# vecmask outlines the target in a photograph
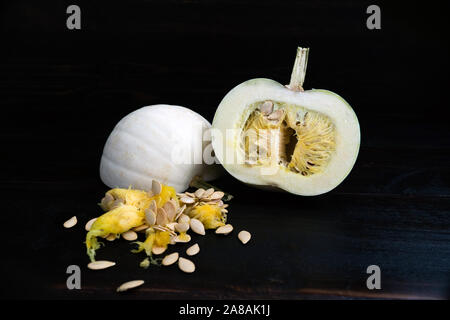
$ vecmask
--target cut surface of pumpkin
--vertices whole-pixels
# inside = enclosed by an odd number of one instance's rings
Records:
[[[351,170],[357,158],[360,144],[360,129],[358,120],[353,110],[345,100],[331,91],[317,89],[304,91],[302,87],[307,58],[307,50],[299,48],[290,84],[286,87],[275,81],[263,78],[249,80],[232,89],[222,100],[213,119],[212,142],[216,157],[229,173],[243,182],[261,187],[276,188],[300,195],[317,195],[330,191],[342,182]]]

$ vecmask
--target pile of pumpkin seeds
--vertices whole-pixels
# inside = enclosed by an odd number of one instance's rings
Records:
[[[186,232],[190,230],[197,234],[202,235],[206,234],[204,225],[200,220],[190,217],[184,213],[188,206],[193,208],[199,205],[209,204],[218,206],[223,214],[228,213],[228,204],[223,203],[224,192],[220,191],[216,191],[212,188],[206,189],[200,188],[193,192],[176,193],[179,200],[183,205],[179,206],[174,199],[167,201],[161,208],[157,208],[156,200],[152,200],[148,209],[145,210],[145,223],[121,234],[122,238],[128,241],[135,241],[138,237],[138,233],[145,233],[152,229],[169,232],[171,236],[171,244],[175,244],[178,242],[186,243],[191,241],[191,237]],[[186,273],[191,273],[195,271],[196,267],[192,260],[182,257],[176,251],[165,256],[160,263],[164,266],[169,266],[178,262],[178,266],[180,270]],[[104,260],[100,260],[88,263],[88,268],[92,270],[100,270],[116,266],[115,262]],[[117,288],[117,292],[125,291],[142,285],[144,280],[134,280],[125,283]],[[216,234],[227,235],[233,231],[233,227],[230,223],[220,227],[215,230]],[[153,179],[152,186],[152,190],[149,191],[149,196],[153,196],[159,194],[162,189],[161,183]],[[188,248],[185,252],[187,256],[194,256],[200,252],[200,246],[196,243]],[[238,238],[244,245],[250,240],[251,236],[248,231],[243,230],[238,234]],[[152,246],[152,253],[155,255],[161,255],[166,251],[167,247]],[[71,228],[77,224],[77,218],[75,216],[64,223],[64,228]],[[93,218],[86,223],[85,230],[89,231],[92,225],[97,218]],[[114,241],[117,237],[111,234],[105,236],[106,240]],[[143,267],[148,267],[150,263],[147,257],[140,265]],[[180,237],[180,233],[186,233],[184,237]],[[120,206],[123,202],[119,203],[113,199]],[[111,197],[108,193],[105,197]]]

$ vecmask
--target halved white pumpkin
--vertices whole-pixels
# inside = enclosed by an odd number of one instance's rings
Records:
[[[325,90],[316,90],[302,91],[304,73],[298,86],[301,90],[292,90],[272,80],[263,78],[246,81],[230,91],[221,102],[213,119],[212,142],[216,157],[229,173],[238,179],[246,183],[259,186],[273,186],[295,194],[308,196],[321,194],[330,191],[342,182],[352,169],[358,154],[360,143],[360,129],[358,120],[353,110],[345,100],[333,92]],[[249,153],[245,130],[256,125],[276,128],[280,127],[284,130],[279,136],[273,135],[269,138],[273,140],[279,138],[277,150],[265,150],[261,161],[249,162]],[[284,116],[274,121],[269,120],[260,108],[266,102],[270,102]],[[301,61],[297,55],[296,68]],[[321,143],[321,139],[327,139],[328,143]],[[307,65],[302,65],[304,72]]]

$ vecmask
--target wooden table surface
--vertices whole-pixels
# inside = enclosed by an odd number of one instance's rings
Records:
[[[445,10],[439,6],[426,7],[382,5],[382,29],[373,31],[365,28],[367,1],[287,1],[154,1],[137,0],[124,3],[79,1],[82,12],[82,30],[70,31],[65,28],[65,5],[55,1],[42,4],[30,1],[11,1],[4,3],[1,13],[0,105],[3,111],[0,139],[2,146],[0,188],[3,206],[0,221],[2,227],[3,249],[0,267],[2,275],[1,298],[31,298],[94,299],[98,298],[189,299],[358,299],[363,298],[404,299],[441,299],[450,297],[450,133],[445,111],[448,107],[448,44],[442,30]],[[114,125],[126,114],[142,106],[163,103],[187,106],[211,120],[222,97],[236,85],[251,78],[266,77],[287,84],[297,45],[311,47],[305,87],[329,89],[342,95],[353,107],[360,121],[362,138],[360,153],[354,169],[344,182],[330,193],[315,198],[263,191],[245,185],[226,174],[214,184],[236,196],[230,204],[229,219],[237,231],[244,228],[252,233],[252,241],[244,247],[237,239],[236,232],[227,237],[219,237],[212,233],[192,237],[201,247],[200,255],[193,257],[198,269],[193,275],[184,274],[175,267],[151,267],[145,271],[137,265],[145,256],[129,252],[134,246],[123,240],[109,243],[98,252],[98,259],[110,259],[119,263],[113,268],[99,272],[88,270],[84,244],[84,222],[102,213],[97,204],[107,189],[99,179],[98,168],[103,146]],[[66,267],[79,264],[82,271],[82,290],[67,290]],[[381,269],[381,290],[368,290],[366,267],[377,264]],[[119,284],[130,279],[144,279],[147,283],[138,290],[122,295],[113,292]],[[74,215],[78,216],[79,224],[68,231],[61,224]],[[178,245],[171,249],[184,250],[188,245]]]

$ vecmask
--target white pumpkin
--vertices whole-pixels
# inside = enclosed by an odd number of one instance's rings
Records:
[[[304,91],[302,87],[305,74],[309,48],[299,48],[291,79],[291,83],[286,87],[273,80],[261,78],[249,80],[233,88],[222,100],[215,114],[212,133],[213,145],[217,157],[229,173],[245,183],[266,188],[274,187],[295,194],[309,196],[322,194],[333,189],[343,181],[352,169],[358,156],[360,141],[360,127],[356,114],[347,102],[335,93],[325,90],[312,90]]]
[[[126,188],[130,187],[150,191],[153,179],[174,187],[178,193],[186,190],[194,177],[199,176],[206,181],[214,179],[221,173],[218,165],[214,163],[210,141],[210,123],[200,115],[186,107],[160,104],[141,108],[124,117],[116,126],[108,138],[104,148],[100,166],[100,177],[105,184],[112,188]]]

